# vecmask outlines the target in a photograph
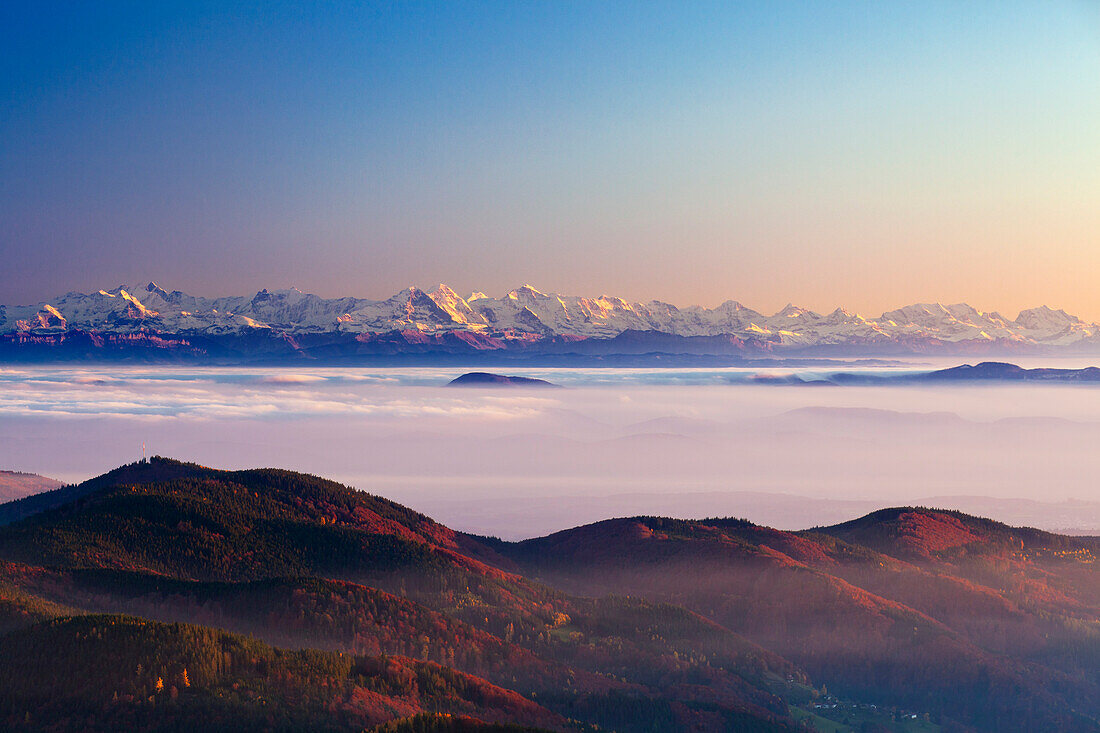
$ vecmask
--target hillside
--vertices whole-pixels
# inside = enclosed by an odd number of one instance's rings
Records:
[[[645,517],[607,521],[502,548],[531,576],[578,594],[628,593],[685,606],[798,663],[832,691],[854,699],[894,705],[983,729],[1026,730],[1053,726],[1063,730],[1096,730],[1100,693],[1100,607],[1094,601],[1100,583],[1090,549],[1097,541],[1010,528],[958,514],[922,511],[921,534],[895,530],[896,520],[912,511],[887,509],[838,528],[796,533],[768,529],[740,520],[687,521]],[[913,561],[937,553],[947,553],[956,563],[924,568]]]
[[[48,620],[0,637],[0,653],[6,661],[0,670],[0,718],[9,729],[82,731],[211,729],[331,731],[356,730],[427,712],[476,715],[489,722],[510,722],[561,729],[563,719],[514,693],[432,663],[397,657],[354,656],[308,650],[281,651],[248,638],[186,624],[162,624],[119,615],[88,615]],[[64,682],[59,684],[57,667],[39,663],[46,656],[63,660]]]
[[[312,649],[317,659],[376,658],[381,655],[428,664],[488,689],[503,689],[527,713],[511,715],[451,693],[452,708],[428,699],[386,709],[409,730],[497,723],[637,731],[795,730],[800,719],[842,730],[1100,730],[1100,589],[1094,561],[1098,540],[1016,528],[955,512],[916,508],[886,509],[837,526],[787,533],[736,519],[682,520],[648,517],[610,520],[519,543],[463,535],[391,501],[312,476],[273,470],[224,471],[155,458],[49,494],[0,507],[0,630],[5,644],[45,629],[83,629],[77,618],[145,619],[153,624],[187,624],[188,634],[247,634],[265,649],[258,658],[283,659],[281,649]],[[327,666],[321,675],[286,693],[279,719],[291,727],[317,718],[317,687],[355,697],[357,688],[379,684]],[[133,621],[119,621],[120,647],[178,643],[159,629],[150,641]],[[251,671],[247,680],[215,680],[209,690],[268,690]],[[230,695],[234,720],[255,721],[246,697]],[[73,725],[59,705],[47,708],[48,725]],[[118,714],[152,727],[148,711],[127,708]],[[77,696],[74,709],[115,710]],[[332,725],[367,725],[354,716]]]
[[[90,611],[132,614],[165,621],[185,621],[257,635],[270,643],[360,653],[406,654],[483,676],[491,682],[535,696],[557,714],[623,730],[648,730],[655,718],[667,726],[719,731],[734,722],[747,729],[782,730],[791,725],[781,693],[805,675],[787,661],[692,613],[629,599],[592,600],[573,598],[471,557],[499,558],[494,549],[391,502],[314,477],[270,470],[226,472],[155,458],[102,476],[41,504],[42,512],[22,504],[23,519],[0,528],[1,581],[37,599]]]
[[[35,494],[60,488],[62,483],[54,479],[30,473],[0,470],[0,503],[9,502]]]

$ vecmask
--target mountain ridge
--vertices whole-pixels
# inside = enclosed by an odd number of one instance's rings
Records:
[[[233,338],[282,344],[284,350],[317,352],[324,343],[340,352],[377,353],[389,342],[392,352],[456,350],[474,352],[509,350],[568,352],[572,343],[618,341],[619,353],[633,353],[638,347],[654,351],[717,353],[924,353],[1039,352],[1045,350],[1100,351],[1100,326],[1046,306],[1022,310],[1015,320],[965,304],[917,303],[868,318],[839,307],[827,315],[790,305],[769,316],[731,299],[711,309],[698,306],[679,307],[662,301],[632,302],[612,296],[586,297],[544,293],[527,284],[495,299],[477,291],[466,300],[444,283],[431,292],[411,286],[382,301],[348,297],[326,299],[294,289],[262,290],[251,296],[199,297],[149,284],[121,286],[88,294],[73,292],[34,305],[0,305],[0,342],[10,347],[54,343],[67,336],[72,343],[84,337],[100,347],[125,344],[126,339],[162,349],[210,349],[206,342]]]

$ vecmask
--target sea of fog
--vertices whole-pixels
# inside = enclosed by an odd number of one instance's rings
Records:
[[[141,450],[221,468],[272,466],[314,473],[399,501],[458,529],[514,539],[533,536],[604,518],[647,513],[686,517],[737,516],[781,528],[801,528],[845,520],[886,505],[917,504],[957,508],[1010,522],[1052,529],[1100,533],[1100,384],[1001,384],[857,386],[787,386],[755,382],[760,375],[814,377],[841,370],[898,373],[927,370],[931,365],[857,366],[790,369],[509,369],[507,373],[547,379],[562,389],[447,388],[463,369],[88,367],[0,368],[0,466],[76,482],[141,457]]]

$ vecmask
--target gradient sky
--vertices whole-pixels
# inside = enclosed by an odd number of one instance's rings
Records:
[[[617,3],[453,3],[7,2],[0,10],[0,303],[28,302],[145,279],[206,296],[293,286],[326,296],[385,297],[409,284],[431,287],[440,281],[497,295],[527,281],[543,290],[713,305],[729,297],[770,312],[790,301],[823,311],[841,305],[872,315],[914,301],[966,302],[1009,315],[1042,302],[1100,321],[1100,4],[1094,0],[1025,2],[633,2]]]

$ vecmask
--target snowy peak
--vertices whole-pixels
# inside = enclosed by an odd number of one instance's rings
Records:
[[[904,324],[921,325],[934,325],[950,315],[946,308],[938,303],[918,303],[884,313],[880,319],[884,321],[892,321],[900,325]]]
[[[1056,328],[1067,328],[1081,323],[1080,319],[1067,313],[1063,310],[1054,310],[1044,305],[1039,307],[1021,311],[1015,321],[1018,325],[1030,330],[1038,330]]]
[[[917,303],[886,312],[874,320],[838,307],[826,316],[789,304],[770,317],[730,299],[713,308],[694,306],[681,308],[661,301],[634,302],[609,294],[587,297],[546,293],[526,284],[496,299],[476,290],[467,300],[443,282],[429,293],[413,285],[382,301],[350,297],[327,299],[295,289],[261,290],[250,296],[205,298],[167,290],[151,281],[137,285],[123,285],[89,294],[69,293],[47,303],[25,306],[0,306],[0,334],[61,334],[73,330],[109,333],[205,334],[221,336],[265,328],[284,335],[337,333],[374,334],[395,332],[427,334],[464,333],[501,340],[613,338],[627,332],[652,332],[681,337],[734,337],[762,349],[846,348],[921,351],[925,346],[980,344],[1045,347],[1100,347],[1100,325],[1086,323],[1064,311],[1043,306],[1022,311],[1015,321],[965,304]]]
[[[1060,309],[1056,310],[1044,306],[1021,311],[1014,323],[1022,337],[1060,346],[1073,344],[1100,338],[1100,328],[1095,324],[1088,324]]]
[[[431,295],[433,299],[442,298],[454,300],[462,300],[454,290],[444,283],[440,283]]]
[[[713,310],[730,313],[739,312],[746,312],[756,316],[761,315],[757,312],[748,308],[741,303],[735,300],[726,300]]]
[[[467,325],[480,329],[487,325],[484,317],[472,309],[467,301],[463,299],[450,287],[441,283],[434,292],[429,295],[430,299],[451,318],[454,323]]]
[[[506,297],[513,300],[529,300],[541,298],[546,298],[545,294],[525,283],[524,285],[509,292]]]
[[[165,301],[169,301],[169,294],[158,286],[154,281],[150,281],[145,288],[145,292],[156,296]]]
[[[775,314],[775,317],[788,318],[800,318],[807,314],[816,315],[804,309],[797,307],[790,303],[788,303],[785,307]]]

